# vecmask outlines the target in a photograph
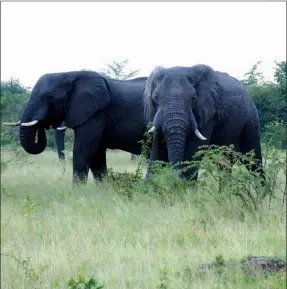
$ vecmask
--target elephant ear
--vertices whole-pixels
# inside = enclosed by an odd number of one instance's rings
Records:
[[[156,112],[156,107],[154,101],[153,103],[152,94],[158,80],[160,74],[164,69],[164,68],[160,66],[156,66],[146,81],[145,87],[143,95],[144,115],[146,124],[150,123],[148,122],[153,122]]]
[[[98,111],[103,109],[109,104],[110,100],[110,96],[105,80],[99,75],[94,76],[83,76],[75,78],[68,101],[67,107],[66,118],[65,122],[66,122],[67,127],[74,128],[86,122],[90,118]]]
[[[216,73],[212,68],[206,65],[195,65],[189,69],[189,78],[196,91],[197,97],[193,111],[199,128],[201,128],[208,123],[209,120],[212,119],[219,109],[219,105],[222,92],[220,87],[217,82]]]

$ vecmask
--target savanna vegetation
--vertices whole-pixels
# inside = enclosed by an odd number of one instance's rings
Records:
[[[192,288],[273,288],[286,288],[286,199],[286,62],[275,62],[274,82],[267,82],[258,70],[259,63],[255,64],[242,81],[247,85],[259,111],[262,136],[263,162],[266,173],[266,185],[261,187],[259,176],[250,174],[240,162],[241,155],[232,151],[232,147],[204,147],[199,153],[204,157],[201,162],[190,162],[191,166],[200,166],[199,180],[195,183],[184,181],[169,166],[163,167],[156,163],[157,175],[150,181],[145,180],[148,144],[143,142],[143,153],[136,162],[130,160],[130,154],[119,151],[108,151],[108,161],[109,173],[103,182],[94,183],[91,175],[87,185],[73,187],[71,182],[72,170],[72,131],[66,132],[66,162],[59,162],[57,155],[53,150],[55,146],[53,132],[49,136],[48,150],[39,155],[27,155],[18,143],[17,129],[1,127],[1,288],[87,288],[155,288],[159,289]],[[18,119],[24,104],[29,97],[30,89],[24,87],[17,79],[1,83],[1,111],[2,121],[14,121]],[[238,160],[230,174],[225,170],[220,170],[218,164],[223,161],[222,154],[232,152]],[[251,265],[251,256],[264,256],[273,260],[268,266]],[[114,73],[124,77],[114,63],[102,72],[110,75]],[[251,153],[246,157],[249,162],[254,161]],[[137,71],[129,73],[135,77]]]

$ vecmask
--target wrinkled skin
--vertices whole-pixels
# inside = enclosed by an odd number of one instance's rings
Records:
[[[73,72],[45,74],[38,81],[32,91],[30,99],[22,114],[20,130],[20,141],[23,148],[30,154],[38,154],[44,151],[47,143],[45,130],[51,127],[55,129],[65,120],[65,126],[74,130],[75,135],[73,153],[73,182],[86,182],[90,168],[95,179],[101,179],[106,173],[107,168],[106,159],[106,149],[119,149],[138,155],[141,151],[141,146],[139,142],[142,138],[145,131],[142,97],[146,78],[138,78],[131,80],[111,80],[91,71],[77,71]],[[33,120],[37,124],[30,125]],[[36,141],[36,134],[39,139]]]
[[[184,166],[176,165],[181,162],[191,160],[198,150],[199,146],[212,144],[221,146],[234,144],[236,150],[245,154],[254,149],[258,164],[247,168],[253,171],[258,170],[264,178],[262,163],[258,112],[245,86],[239,81],[225,73],[214,71],[211,67],[204,65],[198,65],[191,67],[176,67],[165,69],[161,67],[156,67],[147,80],[143,97],[146,124],[153,123],[154,136],[150,158],[150,163],[157,160],[173,163],[176,169]],[[196,170],[191,169],[181,175],[185,179],[196,180],[198,175]],[[206,140],[199,139],[195,134],[196,128]],[[147,175],[151,178],[152,172],[150,167]]]

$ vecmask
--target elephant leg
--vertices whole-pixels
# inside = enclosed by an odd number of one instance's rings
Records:
[[[56,130],[55,133],[55,137],[57,149],[58,155],[60,161],[65,159],[64,149],[65,141],[65,130]]]
[[[187,164],[181,165],[181,169],[183,169],[181,176],[184,179],[192,181],[197,181],[198,179],[199,162],[201,161],[202,157],[200,156],[195,156],[196,152],[198,151],[200,146],[205,145],[209,145],[209,144],[213,129],[213,122],[212,120],[203,128],[201,128],[201,133],[208,139],[204,141],[198,139],[194,134],[194,133],[189,134],[188,138],[187,138],[185,151],[184,158],[185,161],[189,161],[193,162],[191,164]]]
[[[89,169],[89,157],[86,155],[82,155],[80,154],[78,149],[74,149],[73,152],[73,182],[74,184],[83,183],[83,184],[87,182]]]
[[[104,148],[100,148],[100,150],[94,154],[91,158],[90,167],[91,170],[95,180],[97,180],[101,181],[103,177],[107,174],[107,170],[106,153],[106,149]]]
[[[90,165],[92,163],[93,157],[100,149],[100,145],[102,140],[105,123],[105,118],[103,113],[98,113],[93,116],[88,122],[81,126],[75,129],[75,135],[73,153],[73,183],[85,183],[87,182]]]
[[[162,138],[160,133],[156,132],[155,133],[153,139],[152,148],[150,154],[146,176],[147,179],[151,179],[152,175],[156,172],[152,168],[155,161],[159,161],[168,162],[168,154],[166,145]]]
[[[246,154],[252,150],[254,150],[256,162],[251,164],[250,164],[248,160],[242,160],[242,162],[251,173],[256,172],[261,176],[262,180],[261,184],[264,185],[265,183],[265,176],[263,168],[262,159],[261,147],[260,142],[260,133],[259,126],[256,124],[248,124],[244,129],[241,136],[240,143],[240,150],[242,154]]]
[[[60,161],[63,160],[65,160],[65,153],[62,151],[58,151],[58,156]]]

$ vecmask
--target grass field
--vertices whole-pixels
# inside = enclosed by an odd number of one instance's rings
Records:
[[[275,200],[269,210],[267,205],[254,214],[244,213],[244,218],[237,208],[232,208],[229,202],[216,203],[211,197],[203,206],[199,205],[192,191],[183,199],[178,199],[169,206],[164,204],[152,194],[137,194],[131,201],[117,192],[109,182],[94,183],[91,176],[87,185],[73,188],[71,183],[72,173],[72,153],[68,151],[65,167],[58,161],[57,154],[52,151],[45,151],[42,155],[32,156],[22,153],[16,156],[10,151],[2,150],[2,161],[12,160],[1,174],[1,288],[18,289],[27,288],[68,288],[68,281],[82,271],[87,281],[92,277],[109,289],[128,288],[138,289],[231,288],[248,288],[277,289],[286,287],[286,271],[275,274],[248,274],[238,269],[223,271],[211,270],[204,274],[199,274],[198,267],[202,263],[222,260],[227,263],[241,260],[249,255],[258,256],[271,256],[286,259],[286,209],[281,200]],[[136,169],[137,161],[130,161],[130,154],[122,152],[108,152],[108,166],[119,172],[128,171],[132,172]],[[279,181],[279,186],[283,185],[286,180],[284,175]]]

